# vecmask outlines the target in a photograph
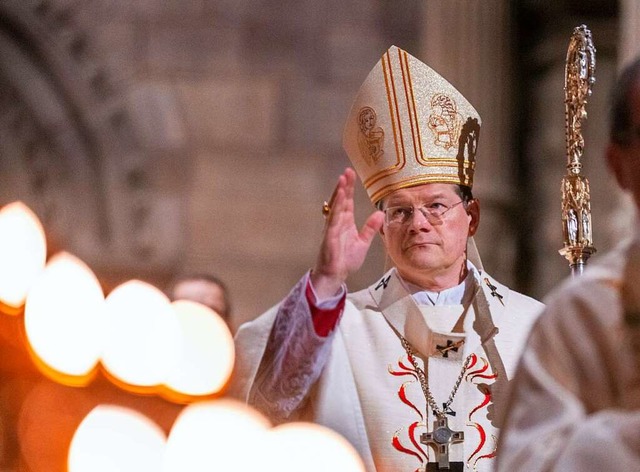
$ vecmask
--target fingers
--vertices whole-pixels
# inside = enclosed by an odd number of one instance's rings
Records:
[[[354,209],[354,200],[355,188],[356,176],[355,171],[351,168],[347,168],[343,174],[345,177],[345,195],[347,206],[347,210],[353,213]]]
[[[343,174],[339,178],[329,203],[330,210],[327,216],[327,225],[330,225],[337,215],[341,215],[344,211],[348,214],[353,214],[354,206],[353,200],[356,176],[352,168],[347,168]]]
[[[355,186],[356,176],[355,172],[352,168],[347,168],[340,176],[337,183],[331,198],[330,205],[332,204],[335,199],[335,196],[339,188],[345,189],[345,195],[347,199],[353,199]]]
[[[341,176],[338,180],[338,181],[335,188],[334,189],[328,202],[327,201],[323,202],[326,204],[323,207],[323,214],[326,218],[329,214],[330,211],[334,204],[338,190],[340,186]],[[324,207],[326,206],[327,207],[327,211],[325,213]]]
[[[345,196],[344,198],[345,191],[339,183],[334,191],[330,205],[330,209],[326,219],[326,226],[331,227],[343,210],[344,202]]]
[[[342,174],[345,178],[345,183],[346,197],[349,199],[353,199],[355,186],[356,176],[355,171],[351,168],[346,168],[343,174]]]

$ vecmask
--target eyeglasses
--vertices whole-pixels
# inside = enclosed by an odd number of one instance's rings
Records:
[[[387,226],[400,225],[404,225],[412,221],[416,209],[427,219],[430,224],[434,225],[442,223],[447,212],[465,202],[462,200],[452,205],[448,206],[442,203],[434,203],[429,206],[423,205],[418,207],[412,206],[390,206],[383,210],[385,214],[385,223]]]

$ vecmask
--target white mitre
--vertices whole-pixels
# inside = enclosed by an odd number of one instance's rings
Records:
[[[343,145],[372,202],[376,203],[394,190],[433,182],[458,184],[472,187],[475,162],[481,119],[474,107],[451,84],[429,67],[403,50],[392,45],[371,71],[358,92],[348,116],[343,135]]]

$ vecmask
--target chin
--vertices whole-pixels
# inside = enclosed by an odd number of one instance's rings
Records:
[[[426,257],[412,257],[408,258],[403,261],[403,266],[411,270],[430,270],[438,268],[442,265],[441,261],[437,258],[432,257]]]

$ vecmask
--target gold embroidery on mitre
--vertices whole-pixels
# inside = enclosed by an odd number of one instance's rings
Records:
[[[428,118],[428,126],[434,135],[434,144],[448,150],[453,147],[458,145],[463,119],[457,110],[457,106],[454,100],[444,94],[435,94],[431,100],[431,106],[432,112]]]
[[[447,183],[472,186],[479,132],[481,121],[477,112],[464,96],[434,70],[399,48],[392,45],[370,72],[357,93],[345,124],[343,136],[343,145],[372,202],[377,202],[397,189],[430,183]]]
[[[377,164],[384,152],[383,148],[384,144],[384,131],[381,127],[377,126],[377,116],[375,110],[370,107],[366,106],[360,109],[358,116],[359,133],[358,136],[358,144],[362,157],[369,166]]]

